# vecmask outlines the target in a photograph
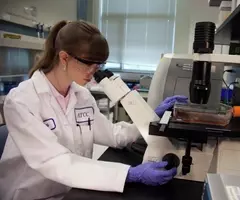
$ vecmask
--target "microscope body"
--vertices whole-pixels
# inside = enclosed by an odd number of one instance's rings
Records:
[[[192,164],[190,167],[190,172],[185,175],[182,172],[182,161],[178,169],[179,172],[176,178],[198,181],[204,181],[207,173],[227,173],[240,175],[240,163],[236,158],[240,157],[239,133],[232,138],[233,135],[229,135],[227,134],[233,130],[224,127],[222,129],[218,134],[218,128],[211,130],[217,134],[213,134],[210,131],[210,127],[204,125],[194,127],[194,125],[177,123],[169,123],[165,132],[160,132],[159,130],[161,126],[156,123],[150,126],[149,135],[158,135],[159,139],[156,138],[155,142],[148,146],[144,156],[144,162],[154,160],[156,161],[161,160],[162,156],[168,153],[174,153],[182,160],[183,156],[186,154],[187,140],[192,139],[190,154],[192,158]],[[194,54],[184,55],[166,54],[162,59],[153,77],[149,92],[148,103],[153,109],[155,108],[159,99],[162,100],[167,97],[166,94],[170,95],[179,94],[183,91],[184,95],[188,96],[187,92],[190,82],[191,77],[188,74],[183,81],[183,76],[179,73],[178,68],[185,63],[192,65],[196,61],[204,61],[212,63],[211,84],[212,85],[208,104],[211,106],[215,103],[216,104],[220,103],[220,96],[222,84],[222,76],[224,64],[229,64],[234,63],[240,64],[240,56],[233,55],[213,54]],[[165,146],[159,141],[162,136],[170,138],[166,146]],[[178,85],[178,80],[181,80],[181,88],[180,88],[173,85]],[[190,70],[185,73],[192,73],[191,67]],[[239,130],[234,130],[237,134]],[[221,131],[223,131],[225,138],[222,134]],[[164,77],[168,77],[165,80]],[[179,138],[185,140],[179,140]],[[169,84],[171,82],[174,84]]]
[[[100,80],[96,77],[101,77],[101,73],[106,73],[104,72],[97,72],[94,76],[96,80],[102,87],[105,94],[106,94],[113,104],[119,102],[121,103],[131,119],[136,126],[140,132],[145,141],[149,140],[148,139],[148,131],[150,122],[154,121],[158,121],[160,120],[156,113],[154,111],[141,96],[138,92],[134,90],[130,90],[128,86],[124,83],[120,77],[117,77],[112,74],[111,74],[107,77],[108,76],[103,77]]]
[[[99,82],[103,89],[106,94],[113,103],[120,102],[126,111],[144,139],[148,145],[144,155],[143,162],[161,161],[165,156],[169,154],[173,154],[177,156],[180,160],[180,164],[178,168],[178,173],[177,177],[182,179],[203,181],[211,163],[216,145],[216,140],[209,141],[202,146],[198,144],[194,147],[191,148],[191,155],[193,159],[190,173],[184,174],[182,172],[182,158],[185,154],[186,148],[186,142],[177,140],[173,138],[163,137],[164,136],[149,135],[149,126],[151,122],[156,122],[159,124],[160,120],[159,118],[151,107],[141,96],[137,91],[133,90],[131,91],[122,80],[120,77],[116,77],[113,75],[111,76],[102,78]]]
[[[212,93],[216,89],[211,82],[212,63],[221,63],[219,64],[229,63],[240,64],[240,56],[212,54],[213,46],[213,38],[214,27],[212,23],[199,23],[200,29],[197,29],[194,46],[194,54],[190,55],[171,56],[170,54],[163,57],[156,71],[151,84],[148,98],[150,102],[146,103],[137,91],[131,91],[121,79],[120,77],[116,77],[108,71],[104,75],[97,71],[94,76],[97,82],[102,86],[105,93],[113,103],[120,101],[126,111],[148,145],[144,157],[143,162],[152,161],[160,161],[168,154],[175,154],[181,161],[178,171],[177,178],[198,181],[204,181],[208,172],[217,173],[227,173],[240,175],[240,159],[235,159],[240,157],[240,146],[238,142],[239,135],[238,130],[234,130],[234,139],[229,139],[231,131],[231,126],[226,129],[220,129],[209,127],[202,127],[193,129],[192,125],[189,123],[190,129],[186,123],[183,128],[177,129],[178,124],[170,123],[161,124],[159,117],[155,114],[154,110],[159,103],[164,99],[159,97],[159,87],[162,94],[167,86],[166,76],[162,75],[161,85],[156,79],[160,69],[167,73],[172,59],[177,57],[181,60],[181,57],[190,59],[193,63],[192,70],[192,77],[189,86],[189,95],[191,103],[200,104],[207,104]],[[201,37],[202,29],[206,28],[205,37]],[[221,82],[218,81],[217,87],[217,91],[221,89]],[[199,137],[200,132],[202,128],[205,137]],[[179,134],[175,131],[173,135],[169,130],[180,130]],[[162,130],[162,125],[167,128]],[[210,26],[210,33],[208,31]]]
[[[126,111],[148,145],[144,157],[143,162],[154,161],[161,161],[165,155],[171,153],[177,155],[181,162],[178,168],[178,173],[177,178],[182,179],[198,181],[204,181],[205,177],[208,172],[217,173],[225,173],[223,172],[238,174],[240,175],[240,161],[229,162],[225,159],[231,159],[233,155],[240,158],[240,146],[237,139],[231,140],[227,138],[216,139],[216,137],[210,137],[201,141],[192,139],[190,154],[192,158],[192,162],[190,172],[186,174],[182,173],[183,166],[182,165],[182,159],[186,152],[187,141],[178,140],[178,137],[155,135],[151,133],[152,131],[148,129],[151,122],[156,122],[160,129],[160,120],[154,111],[154,106],[151,105],[152,100],[156,96],[158,97],[158,90],[155,90],[163,84],[166,87],[164,80],[156,82],[156,76],[153,78],[149,93],[150,106],[141,96],[136,90],[131,91],[120,77],[116,77],[112,74],[111,76],[102,78],[99,82],[107,96],[108,96],[113,103],[119,102],[120,101]],[[240,63],[240,57],[238,56],[221,55],[213,54],[197,54],[177,56],[178,55],[171,56],[168,54],[162,58],[157,70],[156,73],[159,73],[158,69],[168,69],[172,59],[180,59],[180,57],[187,58],[197,61],[207,60],[209,62],[216,63],[216,67],[218,63]],[[158,99],[158,105],[162,100],[163,99]],[[202,134],[199,132],[192,132],[196,134]],[[215,88],[211,88],[213,93]],[[158,129],[153,132],[159,132]]]

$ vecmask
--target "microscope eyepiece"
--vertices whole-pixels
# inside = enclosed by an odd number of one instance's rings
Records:
[[[102,71],[100,70],[96,72],[95,71],[94,77],[97,83],[100,83],[103,79],[107,77],[108,78],[112,77],[114,74],[110,71],[106,69],[107,70]]]
[[[110,71],[107,69],[105,70],[104,71],[104,72],[108,78],[112,77],[114,74]]]
[[[103,71],[99,70],[100,71],[95,72],[94,77],[96,82],[99,83],[106,77],[107,77],[105,73]]]

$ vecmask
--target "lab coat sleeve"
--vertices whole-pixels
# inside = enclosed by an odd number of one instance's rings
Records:
[[[140,133],[135,125],[130,123],[122,122],[116,123],[114,124],[103,115],[98,108],[95,100],[93,100],[94,104],[94,116],[95,114],[94,121],[94,142],[97,144],[114,147],[115,148],[122,148],[126,146],[128,144],[132,142],[136,141],[136,139],[140,137]]]
[[[15,101],[10,98],[6,98],[4,108],[6,122],[10,135],[13,139],[27,163],[31,168],[41,173],[45,177],[56,182],[63,184],[70,187],[104,191],[124,192],[123,191],[127,174],[130,166],[118,163],[112,163],[108,162],[96,161],[83,157],[77,155],[71,152],[71,151],[60,144],[56,135],[37,117],[33,113],[24,103]]]

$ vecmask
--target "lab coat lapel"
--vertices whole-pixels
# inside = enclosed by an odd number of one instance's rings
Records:
[[[70,89],[70,98],[67,110],[67,114],[73,110],[76,106],[76,105],[80,106],[78,105],[84,105],[86,104],[88,99],[89,99],[89,95],[86,95],[86,92],[83,90],[87,90],[86,89],[74,82],[73,82]]]
[[[61,107],[54,96],[51,94],[50,93],[51,98],[50,96],[51,99],[50,100],[51,106],[54,110],[58,112],[58,114],[62,114],[63,112],[62,108]]]
[[[34,73],[31,79],[33,82],[35,89],[38,94],[48,93],[50,94],[51,92],[49,86],[45,77],[44,76],[43,72],[40,72],[39,70],[35,72]]]
[[[77,102],[77,98],[75,93],[71,88],[70,90],[70,97],[69,102],[67,108],[66,114],[69,115],[70,112],[71,114],[71,112],[74,108]]]
[[[67,106],[67,109],[65,114],[68,115],[69,115],[74,108],[77,102],[77,98],[74,92],[74,90],[73,92],[71,88],[69,92],[70,92],[69,96],[70,94],[69,102]],[[61,107],[54,96],[51,93],[51,106],[60,113],[63,113],[63,111]]]
[[[58,114],[62,112],[60,105],[57,102],[54,96],[53,96],[49,86],[45,77],[43,73],[43,72],[39,71],[34,72],[33,77],[32,75],[32,79],[36,92],[40,95],[48,95],[50,102],[52,108],[54,108],[54,110],[58,112]]]

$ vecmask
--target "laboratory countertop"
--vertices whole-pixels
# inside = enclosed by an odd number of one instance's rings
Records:
[[[146,186],[141,184],[126,184],[125,186],[124,193],[119,193],[103,192],[93,191],[78,189],[73,189],[67,194],[63,200],[109,200],[144,200],[142,199],[154,200],[201,200],[201,198],[203,187],[203,182],[188,181],[175,179],[169,183],[165,185],[157,187]],[[132,165],[133,166],[137,165],[141,163],[141,158],[134,155],[135,154],[124,149],[120,150],[109,148],[100,158],[100,160],[114,162],[120,162],[126,164]]]

